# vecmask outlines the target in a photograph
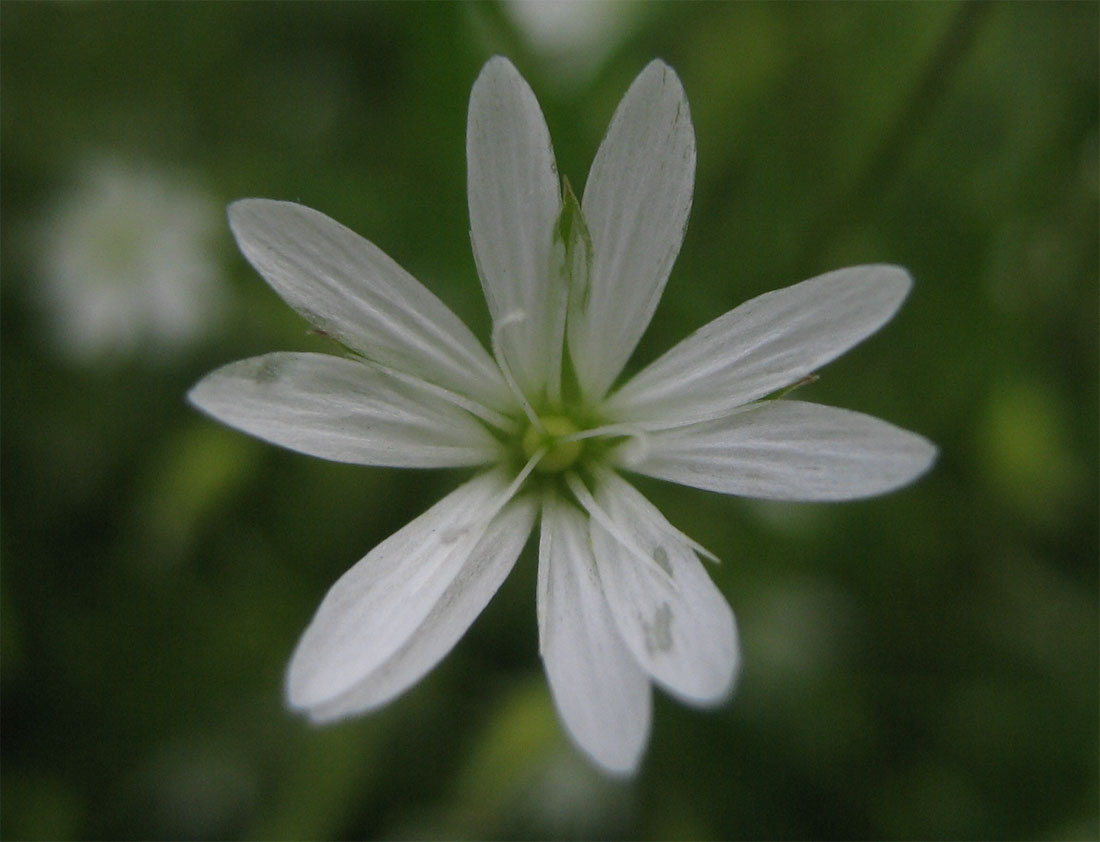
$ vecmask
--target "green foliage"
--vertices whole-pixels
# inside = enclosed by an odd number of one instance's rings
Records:
[[[1097,520],[1098,4],[610,4],[607,34],[587,52],[554,49],[517,26],[508,8],[490,4],[56,4],[2,3],[2,499],[3,835],[8,838],[1097,838],[1098,678]],[[292,199],[319,209],[368,237],[440,295],[486,340],[488,325],[467,240],[463,127],[469,89],[483,61],[507,52],[539,95],[557,145],[559,169],[580,185],[619,96],[649,58],[663,56],[683,78],[700,142],[696,199],[681,257],[631,370],[740,301],[839,266],[888,260],[908,267],[917,285],[897,320],[800,390],[798,397],[862,410],[926,435],[942,448],[939,466],[916,486],[886,498],[840,506],[759,504],[650,482],[639,484],[674,523],[725,560],[710,571],[738,614],[746,664],[731,704],[709,713],[658,701],[652,745],[639,778],[627,783],[599,778],[569,747],[554,718],[538,657],[531,548],[493,603],[454,652],[421,685],[377,715],[319,730],[283,711],[281,675],[292,647],[327,587],[348,566],[457,482],[454,473],[353,468],[283,452],[217,427],[184,404],[186,388],[215,365],[271,350],[340,350],[294,317],[236,253],[226,226],[207,255],[221,267],[225,303],[205,333],[169,354],[148,336],[128,352],[74,360],[58,337],[47,298],[52,210],[97,159],[173,173],[221,205],[245,195]]]

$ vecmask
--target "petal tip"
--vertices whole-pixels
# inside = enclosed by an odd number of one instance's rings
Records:
[[[664,682],[660,684],[669,694],[683,703],[699,709],[712,710],[726,705],[734,696],[738,686],[742,664],[739,638],[735,618],[731,627],[732,637],[729,643],[728,661],[715,670],[713,682],[708,682],[708,686],[697,686],[690,692],[684,692],[685,688],[671,686]],[[729,615],[733,620],[732,610]]]
[[[350,687],[340,691],[330,689],[326,692],[319,692],[314,676],[304,676],[296,675],[295,665],[296,659],[291,660],[284,683],[283,702],[289,711],[304,717],[313,725],[326,725],[365,712],[369,707],[360,707],[346,704],[346,696],[354,688]]]
[[[641,77],[655,74],[659,74],[664,79],[671,79],[679,81],[678,75],[672,66],[663,59],[658,57],[651,60],[637,76]]]
[[[894,264],[881,264],[879,268],[883,271],[883,280],[894,286],[897,290],[900,297],[903,298],[908,295],[914,283],[912,275],[909,270],[902,266]]]
[[[269,223],[272,215],[283,210],[293,210],[303,207],[291,202],[262,198],[242,198],[232,202],[225,208],[229,226],[240,247],[246,254],[245,245],[252,235],[257,234]]]
[[[284,699],[287,707],[298,712],[307,713],[316,705],[323,701],[316,697],[316,693],[311,691],[311,678],[303,664],[299,651],[295,651],[287,667],[284,682]]]
[[[219,415],[218,407],[224,403],[225,394],[224,387],[226,374],[235,370],[246,361],[242,360],[227,364],[207,374],[194,384],[185,396],[186,402],[195,409],[216,420],[226,423]]]
[[[915,445],[914,464],[915,472],[911,481],[915,481],[930,471],[935,465],[939,458],[940,451],[937,445],[917,433],[911,433],[917,441]]]
[[[903,266],[887,263],[869,263],[835,270],[816,277],[810,281],[821,284],[818,289],[831,289],[837,294],[853,297],[872,315],[867,324],[869,329],[867,335],[876,331],[895,316],[912,289],[914,283],[911,273]]]
[[[622,763],[609,764],[591,755],[588,755],[601,771],[607,776],[624,781],[634,777],[638,772],[642,760],[643,752],[639,752],[638,756],[630,759],[628,762]]]
[[[659,101],[663,96],[673,96],[680,110],[688,110],[687,96],[680,79],[674,68],[659,57],[650,61],[635,78],[630,88],[646,91],[647,96]],[[629,89],[624,99],[630,94]]]
[[[504,55],[494,55],[484,64],[475,81],[471,95],[471,103],[479,90],[497,83],[513,84],[517,80],[522,81],[522,76],[511,60]]]
[[[315,665],[306,664],[297,652],[292,657],[287,669],[284,681],[284,703],[288,709],[307,718],[313,725],[323,725],[345,718],[360,711],[337,703],[351,687],[322,686]]]
[[[208,378],[204,377],[192,386],[185,396],[186,402],[194,408],[206,412],[203,402],[203,397],[207,390],[206,384]]]
[[[891,481],[883,483],[879,488],[868,489],[867,493],[849,499],[871,498],[900,491],[917,482],[932,470],[939,458],[939,448],[928,439],[912,431],[896,428],[898,433],[905,437],[904,444],[899,443],[899,463]]]
[[[882,296],[882,301],[888,299],[893,308],[891,312],[895,312],[908,296],[912,289],[914,283],[912,275],[905,267],[896,264],[883,263],[879,264],[868,264],[852,268],[862,273],[866,283],[875,285]]]
[[[913,278],[908,269],[901,265],[890,263],[865,263],[837,269],[816,277],[832,279],[834,283],[841,283],[854,280],[865,283],[872,283],[893,288],[903,295],[908,292],[913,283]]]
[[[494,54],[483,66],[482,73],[491,68],[499,68],[503,69],[508,68],[515,69],[512,61],[506,56],[502,54]]]
[[[643,761],[648,740],[648,727],[644,738],[638,744],[631,746],[587,745],[567,727],[567,731],[576,749],[605,775],[621,780],[626,780],[636,775]]]
[[[247,197],[232,201],[227,205],[226,212],[231,226],[245,217],[262,210],[266,205],[275,203],[275,200],[260,198]]]

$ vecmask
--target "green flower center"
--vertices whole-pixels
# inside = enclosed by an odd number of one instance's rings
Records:
[[[583,442],[578,440],[570,441],[560,441],[565,437],[579,432],[579,428],[569,419],[563,416],[550,415],[539,418],[543,429],[533,425],[528,428],[522,439],[522,448],[526,458],[530,459],[536,452],[545,447],[547,451],[536,465],[535,470],[544,473],[560,472],[573,465],[579,457],[583,448]]]

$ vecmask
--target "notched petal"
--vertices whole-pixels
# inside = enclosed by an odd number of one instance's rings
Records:
[[[785,399],[762,402],[742,409],[726,417],[705,423],[654,432],[647,436],[645,453],[629,445],[614,456],[624,468],[654,477],[717,492],[757,498],[794,501],[834,501],[851,500],[888,493],[915,481],[933,465],[938,449],[925,438],[868,415],[827,406]]]
[[[565,289],[550,282],[553,242],[562,204],[550,134],[534,93],[509,61],[498,56],[487,63],[475,83],[470,100],[467,127],[467,181],[472,243],[476,264],[495,324],[519,311],[528,315],[523,330],[502,331],[499,343],[517,381],[529,399],[537,399],[543,389],[559,377],[566,304]]]
[[[633,486],[606,470],[597,483],[596,500],[617,527],[614,534],[594,519],[590,526],[592,542],[608,604],[624,640],[652,678],[683,701],[698,705],[713,705],[728,698],[740,663],[735,619],[728,603],[709,578],[690,543]],[[639,550],[650,554],[644,560],[636,557]],[[620,535],[632,536],[628,546],[621,540]]]
[[[512,407],[510,396],[495,364],[461,320],[441,301],[376,246],[320,212],[293,203],[262,199],[244,199],[231,204],[228,211],[230,226],[244,255],[283,299],[314,326],[369,359],[479,401],[484,406],[499,411]]]
[[[507,576],[530,534],[536,513],[536,502],[528,496],[511,501],[491,523],[458,573],[420,625],[402,646],[381,665],[369,672],[349,689],[326,702],[308,708],[311,719],[318,722],[326,722],[374,709],[391,701],[418,681],[450,651],[481,612]],[[457,542],[469,531],[469,525],[444,532],[442,539],[445,544]]]
[[[614,774],[631,774],[636,770],[648,738],[651,713],[651,696],[648,679],[621,638],[602,592],[597,567],[588,538],[586,520],[582,512],[556,498],[548,498],[543,507],[539,557],[539,589],[540,647],[555,704],[570,736],[583,751],[604,769]]]
[[[868,265],[833,271],[796,285],[759,296],[705,325],[640,372],[607,400],[604,411],[611,418],[649,429],[661,429],[697,423],[726,415],[739,407],[791,385],[820,368],[882,327],[895,313],[913,285],[905,269],[887,265]]]
[[[522,512],[507,508],[494,516],[493,511],[508,484],[502,472],[493,471],[469,481],[379,545],[344,574],[329,591],[296,648],[286,676],[289,705],[326,719],[363,709],[404,689],[445,653],[500,584],[526,539],[520,521],[508,521],[509,517],[527,518]],[[502,535],[498,528],[503,522],[517,530]],[[460,602],[464,610],[452,614],[453,605]]]
[[[696,156],[695,138],[686,96],[677,75],[662,61],[653,61],[639,74],[619,105],[591,167],[582,202],[593,246],[588,305],[572,314],[568,330],[572,358],[582,392],[587,400],[599,400],[614,381],[649,323],[680,248],[692,202]]]
[[[350,463],[398,467],[455,467],[488,463],[499,455],[499,445],[485,427],[462,409],[435,396],[428,388],[397,380],[361,362],[320,353],[273,353],[228,364],[203,378],[187,395],[192,404],[221,422],[279,446],[321,458]]]

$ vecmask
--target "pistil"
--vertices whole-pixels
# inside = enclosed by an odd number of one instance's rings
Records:
[[[581,440],[561,440],[579,432],[579,427],[566,417],[555,415],[539,416],[542,429],[533,424],[529,426],[522,439],[522,448],[526,457],[530,458],[539,450],[545,448],[547,452],[536,465],[535,470],[544,473],[553,473],[562,471],[573,465],[581,454],[584,444]]]

